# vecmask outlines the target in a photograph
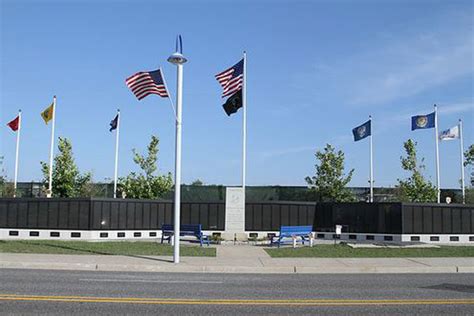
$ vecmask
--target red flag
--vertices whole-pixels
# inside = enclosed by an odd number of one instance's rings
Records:
[[[13,131],[17,131],[19,127],[19,125],[20,119],[18,115],[16,118],[7,124]]]

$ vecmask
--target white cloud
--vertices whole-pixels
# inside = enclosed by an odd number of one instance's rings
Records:
[[[353,92],[351,104],[383,104],[404,97],[413,95],[448,82],[454,79],[474,72],[474,66],[472,60],[472,39],[461,37],[454,43],[445,47],[437,47],[438,39],[431,39],[431,43],[414,39],[406,42],[407,47],[400,49],[396,47],[388,47],[380,51],[377,57],[370,62],[380,68],[371,76],[363,77],[357,83]]]
[[[291,147],[265,151],[258,153],[258,157],[262,162],[272,158],[301,153],[310,153],[310,152],[314,153],[318,150],[323,149],[326,144],[330,144],[334,146],[339,147],[346,143],[350,142],[352,140],[350,132],[349,134],[339,135],[332,136],[330,140],[325,141],[316,143],[313,145],[305,146]]]
[[[472,15],[447,14],[440,19],[432,22],[436,24],[437,28],[413,29],[402,31],[398,30],[394,33],[376,38],[365,49],[347,53],[343,58],[338,58],[315,61],[309,71],[295,76],[295,81],[299,82],[299,88],[305,90],[313,98],[321,96],[339,103],[351,106],[383,106],[403,98],[410,97],[467,76],[474,74],[474,41]],[[310,87],[301,85],[301,81],[312,83]],[[473,94],[471,89],[469,96],[472,100]]]
[[[408,121],[411,116],[431,113],[434,109],[431,107],[419,107],[409,109],[395,115],[386,116],[382,119],[385,125],[391,125],[385,123],[392,123],[390,124],[399,123],[403,123]],[[439,115],[449,115],[474,111],[474,103],[442,103],[438,105],[438,111]],[[406,106],[401,108],[407,108]]]
[[[472,102],[468,102],[466,103],[453,103],[455,104],[444,103],[438,104],[438,110],[440,114],[455,114],[459,113],[472,112],[473,116],[474,114],[474,103]]]

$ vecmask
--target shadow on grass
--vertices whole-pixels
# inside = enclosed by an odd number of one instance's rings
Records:
[[[62,245],[46,243],[42,243],[32,242],[28,241],[27,244],[38,246],[44,246],[48,247],[53,248],[68,250],[77,252],[86,253],[97,255],[119,256],[125,256],[133,258],[149,260],[153,261],[166,262],[173,262],[173,260],[164,259],[158,258],[154,258],[148,257],[144,255],[120,254],[107,252],[98,251],[89,249],[84,249],[80,247],[74,247]],[[73,254],[75,253],[70,253]]]
[[[87,249],[82,249],[79,247],[74,247],[63,245],[54,244],[46,243],[42,242],[42,243],[28,241],[24,243],[28,244],[43,247],[47,247],[60,249],[69,250],[77,252],[87,253],[101,255],[115,255],[114,253],[110,253],[98,251]]]

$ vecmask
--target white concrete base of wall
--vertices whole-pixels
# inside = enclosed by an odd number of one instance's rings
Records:
[[[336,239],[344,241],[354,241],[352,242],[361,241],[369,241],[380,242],[384,241],[386,242],[390,241],[397,242],[401,242],[402,240],[401,235],[387,234],[381,234],[359,233],[346,233],[344,232]],[[334,239],[335,232],[321,232],[315,231],[315,239],[332,240]],[[270,234],[274,234],[278,237],[279,232],[247,232],[250,238],[253,236],[258,239],[262,238],[266,238]]]
[[[469,235],[467,234],[408,234],[403,234],[402,237],[402,242],[417,242],[439,244],[451,244],[470,243],[474,245],[474,234]]]
[[[161,238],[161,230],[151,230],[147,231],[139,230],[134,231],[116,230],[101,231],[77,230],[63,230],[29,229],[15,229],[0,229],[0,239],[7,240],[88,240],[103,241],[112,240],[116,241],[121,240],[131,240],[129,239],[137,240]]]
[[[154,240],[161,239],[161,230],[90,230],[57,230],[35,229],[8,229],[2,228],[0,231],[0,240],[85,240],[89,241],[150,240]],[[393,234],[349,233],[342,233],[338,239],[343,241],[354,242],[415,242],[439,244],[472,244],[474,247],[474,234]],[[222,231],[203,231],[204,234],[210,236],[214,234],[220,234],[224,240],[234,240],[235,236],[240,241],[245,241],[249,239],[266,239],[273,234],[277,236],[279,232],[269,231],[248,232],[235,234]],[[314,232],[316,239],[334,240],[334,232]]]
[[[472,244],[474,247],[474,234],[409,234],[383,234],[361,233],[342,233],[338,239],[339,240],[351,242],[393,242],[397,243],[404,242],[416,242],[436,244]],[[334,232],[314,232],[316,239],[330,240],[334,240]],[[268,232],[247,232],[248,236],[258,239],[265,238],[270,234],[279,234],[276,232]]]

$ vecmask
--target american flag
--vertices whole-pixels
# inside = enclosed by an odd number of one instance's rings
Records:
[[[133,75],[126,79],[126,84],[131,90],[138,99],[140,100],[151,94],[156,94],[162,97],[169,97],[164,82],[162,74],[161,69],[147,72],[139,72]]]
[[[244,58],[236,64],[230,68],[220,73],[215,76],[217,80],[223,88],[223,92],[222,97],[224,97],[232,95],[236,92],[242,89],[243,81],[243,72]]]

